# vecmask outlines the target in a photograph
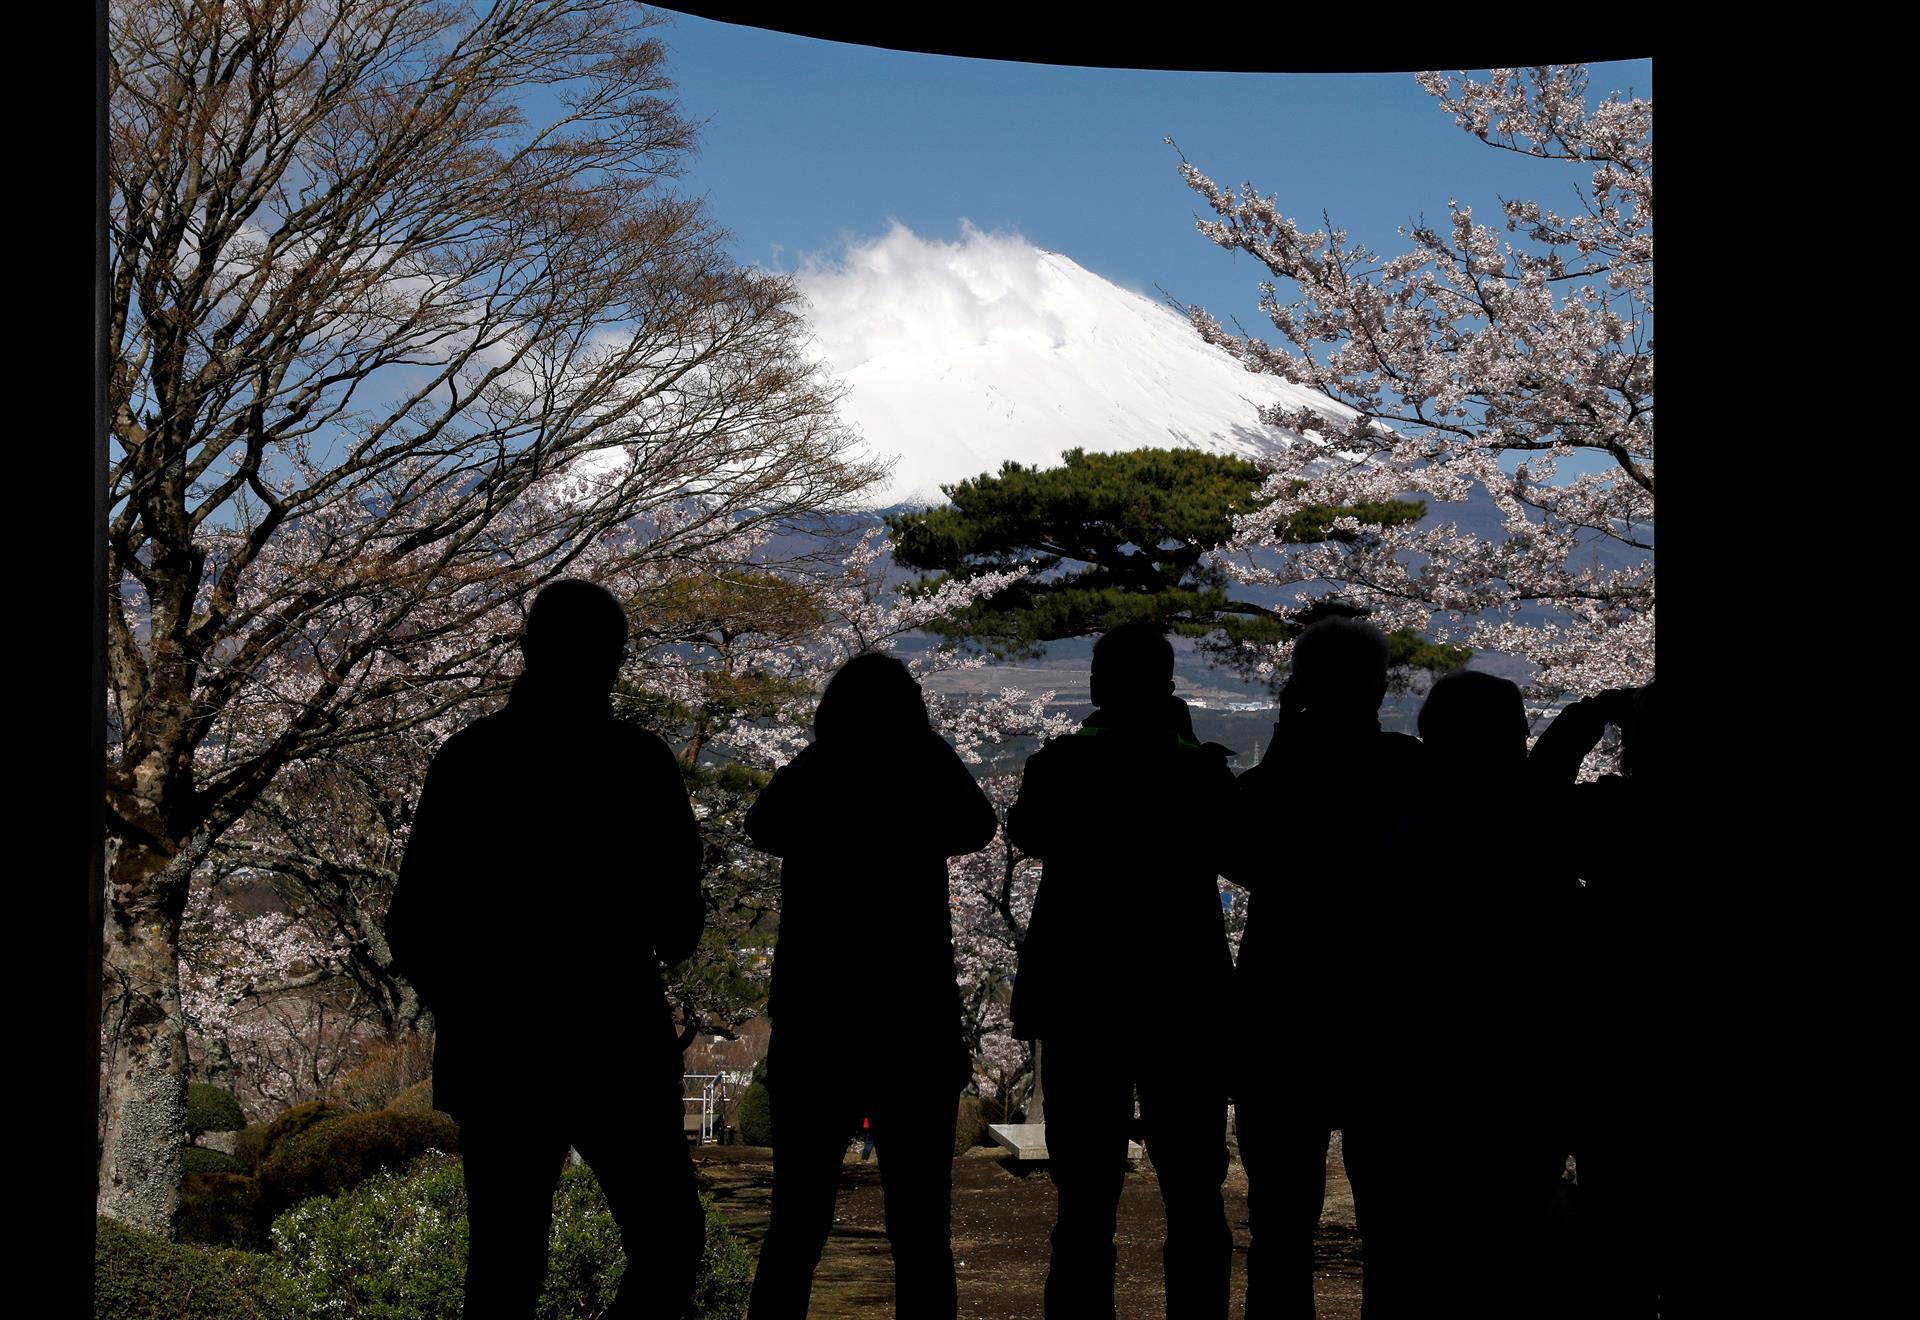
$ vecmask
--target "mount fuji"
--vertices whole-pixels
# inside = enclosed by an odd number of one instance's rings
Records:
[[[1071,447],[1100,452],[1183,446],[1256,460],[1301,442],[1297,434],[1259,422],[1261,405],[1308,406],[1338,423],[1353,413],[1323,396],[1264,374],[1249,373],[1225,352],[1205,343],[1175,310],[1014,235],[987,234],[964,224],[959,242],[925,238],[896,223],[884,237],[849,244],[837,260],[809,260],[793,273],[807,304],[814,359],[845,388],[839,415],[858,435],[859,456],[891,462],[890,476],[864,500],[871,512],[944,503],[940,487],[997,470],[1004,461],[1054,467]],[[1006,682],[1062,690],[1063,699],[1082,702],[1087,640],[1050,643],[1045,660],[936,677],[941,686],[975,684],[984,692]],[[1423,525],[1450,523],[1485,539],[1503,537],[1503,518],[1490,496],[1477,488],[1468,501],[1430,504]],[[1182,651],[1182,691],[1204,694],[1216,711],[1261,693]],[[1631,549],[1602,538],[1581,552],[1610,567],[1626,567]],[[1530,669],[1524,661],[1485,652],[1470,663],[1519,679]],[[1391,722],[1410,728],[1416,703],[1394,698]],[[1242,588],[1270,605],[1269,589]],[[1270,715],[1236,715],[1235,725]],[[1545,617],[1530,606],[1521,621]]]
[[[810,260],[793,273],[807,301],[814,359],[846,388],[839,414],[858,434],[860,456],[892,462],[890,477],[866,499],[872,509],[944,503],[941,486],[998,470],[1003,461],[1054,467],[1068,448],[1105,452],[1180,445],[1254,460],[1300,442],[1296,433],[1259,422],[1258,408],[1277,403],[1309,407],[1337,423],[1352,418],[1351,410],[1313,391],[1244,368],[1224,351],[1203,342],[1183,318],[1160,301],[1118,286],[1059,253],[1044,251],[1016,235],[988,234],[964,224],[958,243],[924,238],[896,222],[882,238],[849,244],[838,261]],[[1487,540],[1504,536],[1502,514],[1478,487],[1466,502],[1430,503],[1423,527],[1448,522]],[[1598,536],[1580,553],[1611,569],[1638,562],[1643,553]]]
[[[942,503],[941,486],[998,470],[1004,461],[1054,467],[1069,448],[1111,453],[1145,447],[1189,447],[1246,458],[1259,458],[1298,440],[1294,433],[1260,423],[1257,408],[1274,403],[1312,406],[1335,420],[1352,414],[1319,395],[1271,376],[1251,374],[1224,352],[1202,341],[1183,318],[1158,301],[1113,284],[1058,253],[1041,250],[1020,238],[965,229],[958,243],[922,238],[897,223],[883,238],[850,246],[837,263],[810,263],[795,274],[808,303],[815,359],[846,387],[839,413],[861,435],[861,456],[893,462],[890,478],[870,498],[878,508]]]

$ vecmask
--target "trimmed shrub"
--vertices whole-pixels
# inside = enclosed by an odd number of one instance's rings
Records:
[[[321,1124],[344,1117],[344,1111],[324,1101],[311,1101],[284,1111],[269,1123],[262,1135],[260,1149],[252,1161],[256,1168],[269,1157],[280,1144]],[[239,1146],[236,1142],[236,1155],[239,1156]]]
[[[771,1146],[772,1140],[770,1099],[765,1083],[755,1080],[747,1087],[734,1107],[733,1123],[742,1144],[753,1146]]]
[[[957,1118],[954,1154],[958,1156],[984,1142],[988,1125],[988,1116],[982,1101],[976,1097],[963,1097],[960,1102]]]
[[[243,1164],[246,1172],[253,1173],[264,1153],[266,1136],[272,1124],[249,1124],[236,1135],[233,1156]]]
[[[253,1179],[237,1172],[190,1172],[182,1182],[176,1230],[177,1240],[186,1243],[264,1252],[269,1241],[257,1213],[257,1190]]]
[[[264,1259],[233,1251],[209,1251],[168,1241],[102,1215],[96,1222],[94,1294],[95,1320],[269,1320],[278,1310],[263,1299],[268,1287],[263,1271]]]
[[[459,1159],[449,1155],[430,1155],[417,1162],[407,1174],[378,1174],[337,1199],[313,1198],[280,1215],[272,1225],[273,1263],[291,1313],[302,1315],[334,1314],[383,1320],[461,1315],[467,1242],[466,1198]]]
[[[696,1280],[691,1313],[700,1320],[736,1320],[744,1315],[750,1292],[755,1257],[730,1231],[724,1217],[704,1192],[701,1199],[705,1214],[705,1239],[700,1270]]]
[[[450,1155],[430,1154],[417,1161],[406,1174],[379,1174],[335,1199],[312,1199],[281,1215],[273,1226],[274,1264],[289,1313],[342,1314],[374,1320],[434,1320],[461,1312],[467,1242],[466,1200],[460,1162]],[[564,1170],[556,1197],[548,1273],[536,1311],[539,1320],[563,1320],[604,1315],[626,1264],[610,1211],[589,1168],[571,1164]],[[703,1197],[707,1234],[692,1312],[703,1320],[738,1320],[747,1302],[751,1255],[730,1233],[709,1200]]]
[[[331,1196],[350,1189],[377,1172],[402,1170],[427,1150],[458,1151],[460,1130],[449,1118],[435,1114],[406,1114],[378,1111],[337,1117],[277,1143],[260,1164],[256,1175],[262,1212],[272,1215],[312,1196]]]
[[[234,1174],[245,1175],[251,1172],[249,1167],[243,1160],[216,1150],[195,1146],[186,1146],[182,1151],[184,1173],[189,1176],[204,1174]]]
[[[433,1106],[433,1082],[430,1076],[400,1091],[386,1107],[389,1111],[404,1113],[444,1113]]]
[[[190,1135],[196,1137],[205,1132],[237,1131],[246,1127],[246,1119],[235,1097],[225,1089],[207,1083],[192,1083],[188,1085],[186,1120],[186,1127]]]

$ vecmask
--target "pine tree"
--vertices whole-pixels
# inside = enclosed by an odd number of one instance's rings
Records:
[[[945,639],[999,656],[1035,656],[1048,641],[1091,634],[1131,621],[1149,621],[1170,633],[1196,639],[1215,660],[1250,672],[1271,644],[1288,640],[1319,617],[1365,612],[1333,596],[1291,607],[1232,596],[1220,549],[1235,535],[1236,519],[1256,513],[1272,501],[1260,494],[1265,474],[1250,460],[1189,449],[1145,449],[1105,455],[1074,448],[1055,469],[1005,463],[998,475],[985,474],[944,488],[949,505],[888,517],[895,562],[922,572],[908,592],[925,593],[990,572],[1028,569],[1019,581],[927,625]],[[1305,507],[1287,517],[1279,538],[1290,545],[1352,540],[1374,534],[1335,523],[1346,517],[1377,528],[1412,524],[1426,513],[1419,501],[1386,500],[1353,507]],[[1434,669],[1457,668],[1470,654],[1464,648],[1435,646],[1409,630],[1392,634],[1394,664]]]

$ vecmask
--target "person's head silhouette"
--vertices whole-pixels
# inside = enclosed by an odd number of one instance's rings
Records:
[[[1289,684],[1301,711],[1317,724],[1340,726],[1367,723],[1375,719],[1386,690],[1389,648],[1386,637],[1371,624],[1353,618],[1330,618],[1309,626],[1294,643]]]
[[[541,589],[530,607],[520,644],[526,673],[541,687],[553,693],[604,697],[617,678],[628,635],[628,622],[624,609],[610,591],[583,579],[561,579]]]
[[[1441,775],[1457,782],[1511,782],[1525,773],[1528,750],[1528,723],[1520,690],[1515,683],[1485,672],[1464,670],[1446,674],[1433,685],[1418,715],[1419,733]]]
[[[1101,635],[1093,649],[1090,680],[1092,702],[1106,715],[1126,719],[1166,720],[1167,700],[1174,691],[1174,654],[1170,643],[1156,626],[1143,622],[1122,624]]]
[[[921,688],[902,661],[875,651],[851,657],[833,676],[822,695],[813,721],[816,739],[833,744],[868,744],[901,740],[929,731],[930,724]]]

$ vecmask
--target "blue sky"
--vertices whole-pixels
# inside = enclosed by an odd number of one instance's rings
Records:
[[[809,254],[832,257],[848,239],[878,236],[896,219],[924,237],[957,239],[963,217],[982,229],[1014,231],[1125,287],[1152,294],[1157,287],[1260,333],[1256,286],[1264,271],[1250,258],[1214,247],[1192,230],[1199,199],[1180,180],[1170,135],[1195,165],[1224,185],[1251,181],[1304,224],[1326,212],[1353,236],[1389,254],[1403,250],[1394,228],[1421,213],[1440,219],[1451,196],[1492,220],[1501,196],[1570,204],[1578,178],[1566,167],[1490,149],[1462,131],[1408,74],[1239,74],[1087,69],[894,52],[676,15],[664,33],[684,112],[707,123],[682,187],[707,196],[713,215],[734,233],[737,260],[790,270]],[[1650,94],[1650,61],[1594,65],[1590,93]]]

